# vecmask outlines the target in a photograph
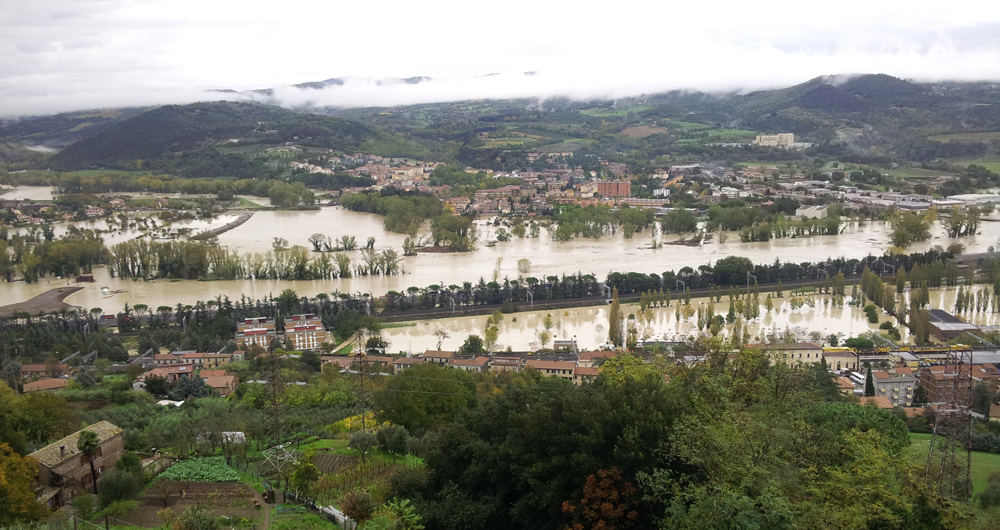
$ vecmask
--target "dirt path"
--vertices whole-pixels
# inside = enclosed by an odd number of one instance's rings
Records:
[[[64,309],[68,310],[77,307],[66,303],[62,301],[70,295],[84,289],[83,287],[73,286],[68,286],[50,290],[26,301],[0,307],[0,316],[10,316],[16,312],[25,311],[29,312],[33,316],[42,313],[57,313]]]

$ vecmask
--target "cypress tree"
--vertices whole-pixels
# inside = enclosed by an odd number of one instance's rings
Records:
[[[875,389],[873,381],[872,371],[869,365],[866,378],[865,389],[865,397],[871,397],[875,396]]]

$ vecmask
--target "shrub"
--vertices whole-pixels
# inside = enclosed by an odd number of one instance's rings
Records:
[[[70,503],[75,510],[77,516],[81,519],[89,521],[94,518],[96,511],[96,496],[87,494],[75,497]]]
[[[370,519],[377,506],[370,494],[364,491],[352,490],[345,495],[341,503],[341,511],[359,525]]]
[[[176,519],[174,525],[174,530],[216,530],[218,527],[218,521],[209,514],[205,508],[196,505],[186,508]]]
[[[100,501],[101,507],[108,507],[113,503],[119,501],[131,500],[135,498],[139,492],[140,485],[134,475],[122,469],[114,468],[107,473],[98,480],[98,494]]]

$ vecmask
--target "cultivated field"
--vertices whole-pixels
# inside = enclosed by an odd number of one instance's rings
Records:
[[[928,137],[930,140],[945,143],[952,141],[981,142],[986,142],[1000,140],[1000,132],[978,132],[976,133],[964,133],[937,135]]]
[[[621,131],[620,134],[631,137],[640,138],[658,134],[665,134],[670,133],[668,129],[660,127],[646,126],[630,126]]]
[[[121,520],[129,524],[144,527],[163,526],[163,521],[157,513],[168,506],[174,514],[180,514],[187,506],[198,505],[205,506],[214,517],[234,517],[262,520],[262,512],[256,508],[254,502],[258,501],[263,505],[263,498],[246,484],[231,482],[179,482],[169,482],[169,493],[166,497],[166,506],[156,485],[149,487],[139,499],[140,506]]]

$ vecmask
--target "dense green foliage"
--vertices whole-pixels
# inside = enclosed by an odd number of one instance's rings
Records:
[[[421,224],[426,220],[440,215],[442,210],[441,202],[436,198],[422,195],[396,195],[385,191],[381,193],[371,193],[349,194],[341,197],[341,204],[349,210],[373,213],[385,216],[384,224],[386,229],[394,232],[415,235]]]
[[[176,463],[159,475],[159,479],[166,480],[201,482],[224,482],[239,481],[239,475],[226,464],[224,457],[203,457],[181,461]]]

